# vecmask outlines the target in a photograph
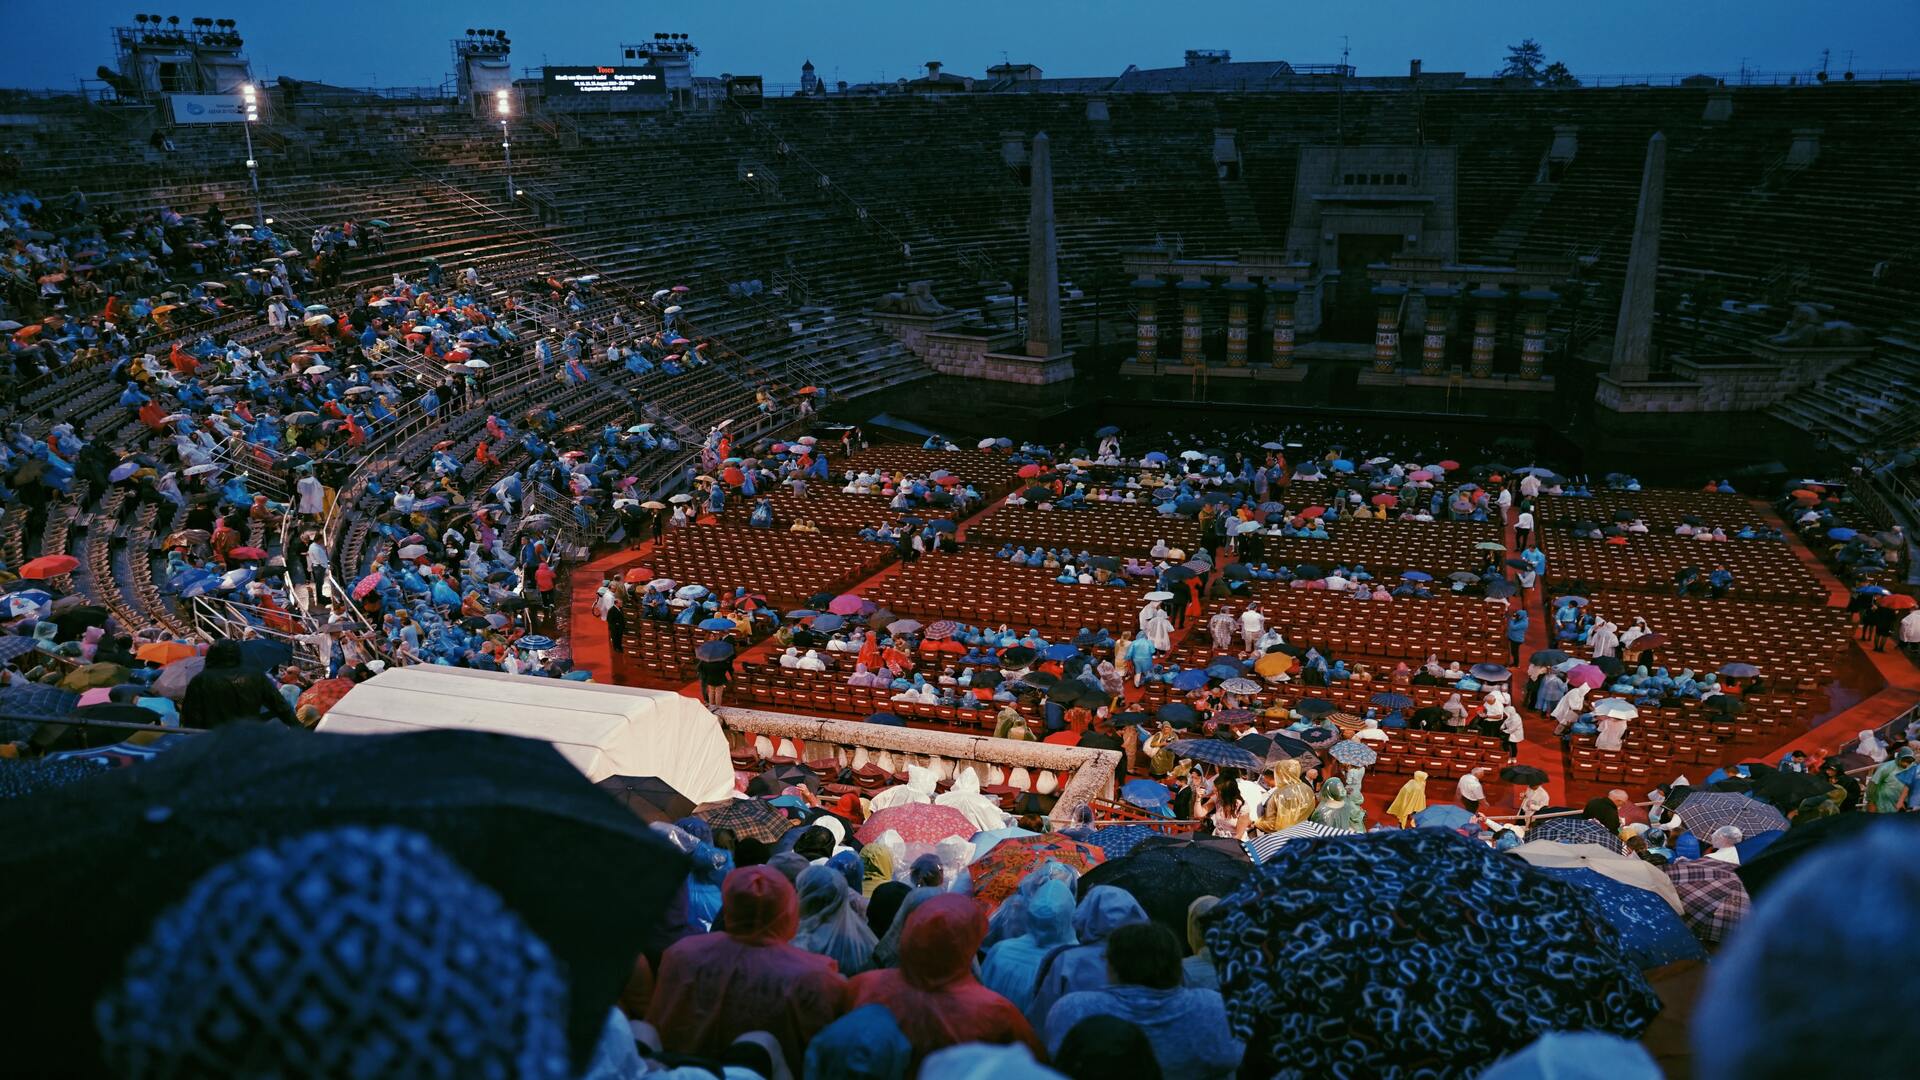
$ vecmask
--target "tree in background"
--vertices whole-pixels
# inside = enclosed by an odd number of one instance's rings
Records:
[[[1546,62],[1543,48],[1535,39],[1527,38],[1520,43],[1508,46],[1508,53],[1503,67],[1495,73],[1497,77],[1524,81],[1528,85],[1539,87],[1567,87],[1578,86],[1579,82],[1562,61]]]

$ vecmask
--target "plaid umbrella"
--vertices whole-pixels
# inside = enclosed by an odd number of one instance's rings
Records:
[[[1587,868],[1535,867],[1537,872],[1566,881],[1585,892],[1589,901],[1585,907],[1607,921],[1618,934],[1623,952],[1644,971],[1682,960],[1705,960],[1705,951],[1688,927],[1659,894],[1630,885]]]
[[[1273,732],[1262,734],[1248,734],[1237,741],[1237,745],[1260,757],[1269,765],[1284,760],[1301,761],[1303,770],[1321,764],[1321,757],[1304,743],[1284,732]]]
[[[1116,825],[1099,828],[1088,839],[1088,843],[1102,849],[1108,858],[1117,858],[1128,854],[1142,843],[1158,835],[1157,831],[1142,825]]]
[[[1229,767],[1258,772],[1264,764],[1263,760],[1236,744],[1214,739],[1184,739],[1171,742],[1166,747],[1176,758],[1184,758],[1223,767]]]
[[[1562,817],[1539,820],[1525,830],[1528,841],[1550,841],[1566,844],[1594,844],[1624,855],[1627,849],[1619,838],[1598,821],[1582,817]]]
[[[894,830],[908,844],[934,844],[951,837],[970,838],[977,830],[965,814],[953,807],[927,803],[915,803],[887,808],[872,815],[856,830],[856,838],[863,843],[871,843],[887,831]]]
[[[1265,863],[1289,842],[1302,838],[1351,836],[1355,834],[1310,820],[1273,832],[1259,834],[1243,842],[1251,858],[1257,863]]]
[[[1206,932],[1232,1029],[1247,1044],[1246,1070],[1252,1075],[1321,1076],[1335,1073],[1466,1078],[1550,1030],[1596,1030],[1634,1038],[1662,1008],[1658,997],[1622,950],[1616,931],[1583,912],[1573,888],[1450,831],[1413,829],[1291,841],[1215,909]],[[1354,930],[1373,924],[1380,934]]]
[[[1675,807],[1690,833],[1703,842],[1710,842],[1712,834],[1718,829],[1727,826],[1737,826],[1746,837],[1767,831],[1788,829],[1788,822],[1782,813],[1773,806],[1742,793],[1702,791],[1693,791]]]
[[[80,698],[80,693],[40,683],[17,683],[0,689],[0,712],[4,712],[49,719],[56,719],[71,715]],[[19,741],[31,738],[40,726],[22,721],[0,721],[0,741]]]
[[[1718,944],[1751,910],[1750,896],[1734,865],[1719,859],[1684,859],[1668,864],[1664,869],[1677,891],[1683,904],[1682,918],[1702,944]]]
[[[737,837],[769,843],[777,842],[793,825],[777,808],[761,800],[748,798],[731,800],[698,808],[695,814],[715,829],[725,828],[733,832]]]
[[[990,913],[1016,891],[1022,879],[1035,868],[1048,861],[1057,861],[1083,873],[1106,860],[1108,854],[1101,848],[1057,833],[1014,837],[996,843],[989,852],[972,863],[970,873],[973,884],[973,896],[985,905]]]
[[[1334,760],[1346,765],[1364,768],[1373,764],[1378,760],[1378,755],[1363,743],[1357,740],[1347,739],[1334,744],[1328,752]]]

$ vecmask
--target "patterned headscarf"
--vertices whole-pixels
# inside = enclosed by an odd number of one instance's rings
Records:
[[[568,1072],[565,1020],[566,989],[547,948],[502,901],[418,833],[403,829],[350,827],[300,836],[248,852],[208,871],[183,900],[158,917],[148,937],[128,958],[123,979],[95,1005],[103,1056],[113,1073],[126,1077],[251,1074],[284,1077],[564,1077]]]
[[[1466,1077],[1549,1030],[1597,1030],[1636,1036],[1660,1009],[1659,999],[1621,949],[1614,931],[1585,913],[1580,892],[1450,831],[1417,829],[1298,840],[1288,844],[1215,910],[1205,939],[1214,958],[1233,1032],[1247,1042],[1250,1062],[1265,1056],[1264,1071],[1283,1077],[1325,1076],[1340,1069],[1382,1076]]]

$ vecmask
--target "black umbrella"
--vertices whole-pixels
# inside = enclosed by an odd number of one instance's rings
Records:
[[[1121,570],[1121,563],[1119,559],[1109,556],[1094,556],[1088,560],[1088,565],[1095,569],[1103,569],[1113,572]]]
[[[1070,706],[1082,700],[1087,686],[1076,679],[1066,679],[1058,681],[1046,690],[1046,696],[1049,701],[1064,706]]]
[[[1745,708],[1744,702],[1740,698],[1725,694],[1717,694],[1708,698],[1701,703],[1702,708],[1725,716],[1729,716],[1741,714]]]
[[[278,725],[244,724],[186,741],[151,761],[0,807],[0,876],[10,884],[0,899],[0,930],[10,941],[8,969],[37,989],[12,1008],[19,1022],[8,1068],[36,1074],[103,1074],[91,1008],[160,911],[181,898],[207,869],[262,844],[337,825],[395,825],[418,831],[503,899],[550,948],[569,980],[569,1036],[576,1069],[585,1066],[608,1014],[687,871],[686,858],[596,789],[548,743],[477,732],[432,731],[380,737],[296,732]],[[80,934],[48,934],[55,923],[87,928]]]
[[[32,745],[41,752],[108,746],[122,741],[133,733],[119,728],[94,727],[83,724],[42,724],[31,738]],[[153,710],[131,704],[113,703],[100,703],[75,709],[71,715],[75,720],[154,725],[161,724],[162,716]]]
[[[1334,702],[1320,698],[1303,698],[1294,706],[1294,710],[1304,717],[1318,717],[1337,710]]]
[[[287,642],[271,638],[257,638],[236,641],[240,654],[240,668],[264,672],[282,667],[292,662],[292,648]]]
[[[1001,662],[1008,668],[1019,668],[1033,663],[1037,657],[1037,653],[1033,648],[1026,646],[1013,646],[1004,650],[1001,655]]]
[[[1548,778],[1547,772],[1537,767],[1519,764],[1511,764],[1502,768],[1499,774],[1502,779],[1512,783],[1528,785],[1536,785],[1546,782]]]
[[[1045,671],[1030,671],[1021,676],[1020,682],[1026,686],[1046,691],[1062,681],[1059,676],[1051,672]]]
[[[1736,871],[1757,904],[1764,890],[1769,888],[1788,870],[1809,854],[1835,846],[1869,828],[1906,829],[1907,845],[1920,844],[1920,832],[1913,827],[1920,826],[1920,813],[1876,814],[1853,812],[1835,814],[1792,826],[1752,859],[1744,859]]]
[[[1787,772],[1762,763],[1750,763],[1747,767],[1750,781],[1749,794],[1770,803],[1782,811],[1790,813],[1806,798],[1826,795],[1832,785],[1816,773]]]
[[[612,776],[598,782],[596,786],[607,792],[647,822],[665,821],[670,823],[693,814],[695,803],[664,780],[654,776]]]
[[[1625,668],[1624,663],[1618,658],[1613,656],[1597,657],[1591,662],[1609,677],[1621,674]]]
[[[771,797],[780,795],[787,787],[802,786],[817,793],[819,789],[818,777],[811,770],[799,765],[775,765],[750,780],[747,789],[750,795]]]
[[[1110,885],[1132,894],[1150,918],[1173,931],[1177,940],[1185,944],[1187,908],[1200,896],[1230,896],[1252,872],[1250,860],[1238,859],[1216,848],[1193,843],[1152,839],[1143,842],[1129,854],[1097,865],[1083,875],[1078,888],[1082,897],[1095,886]]]

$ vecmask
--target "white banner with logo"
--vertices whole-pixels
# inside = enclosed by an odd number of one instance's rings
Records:
[[[228,95],[182,94],[168,94],[173,123],[180,124],[236,123],[245,121],[245,109],[243,97],[238,93]]]

